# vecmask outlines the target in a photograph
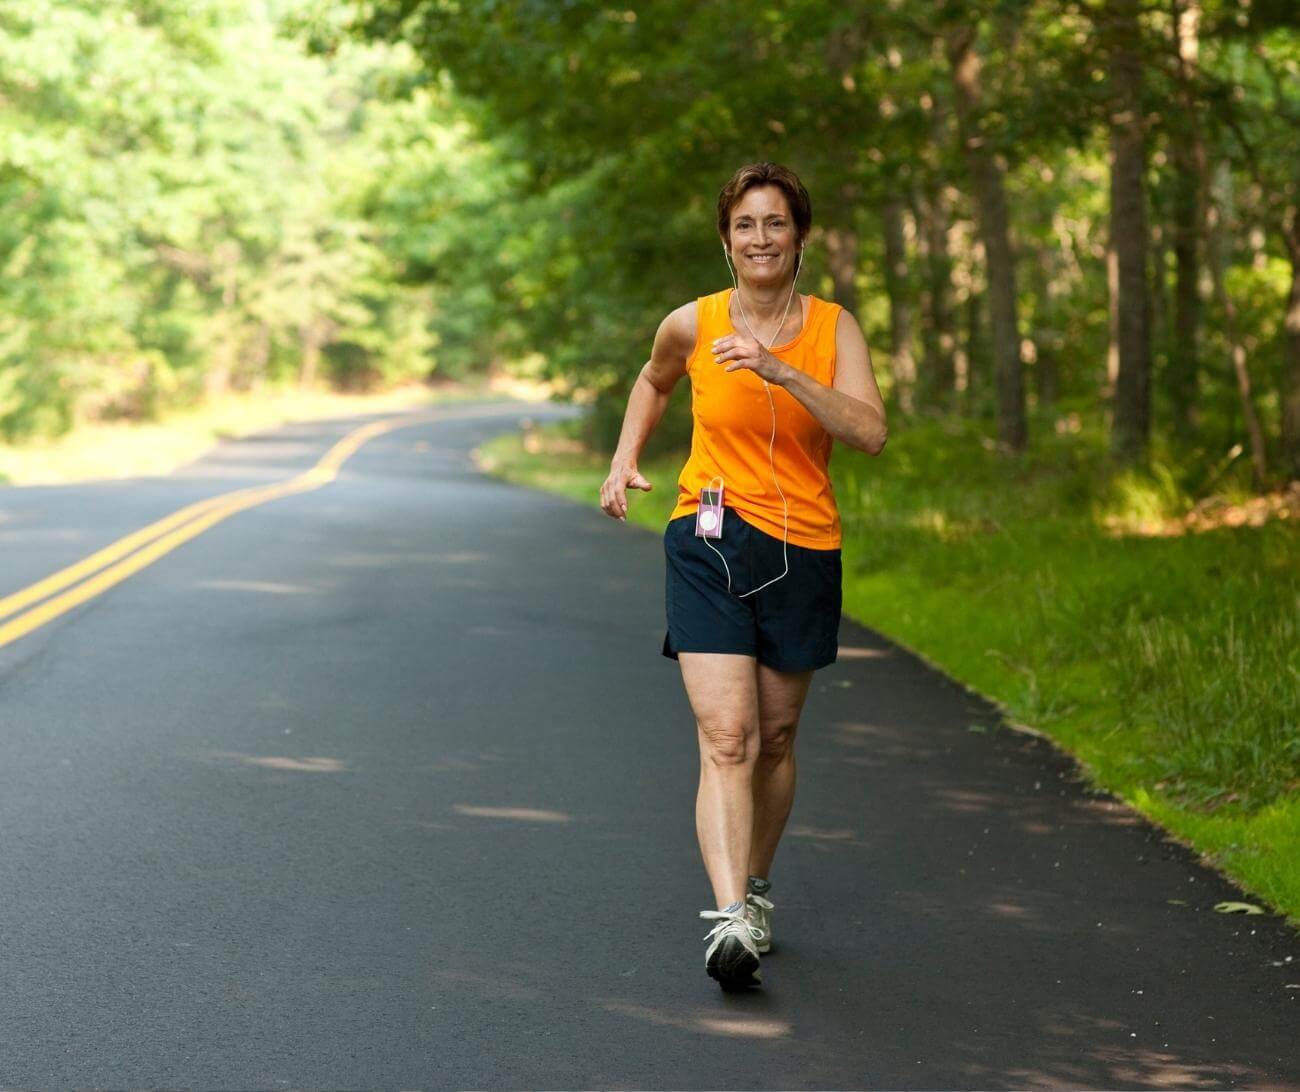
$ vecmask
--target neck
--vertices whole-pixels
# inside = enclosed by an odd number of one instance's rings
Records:
[[[787,304],[792,309],[792,298],[793,280],[785,281],[779,284],[755,285],[741,277],[738,286],[739,297],[748,316],[756,322],[770,324],[776,322],[787,310]]]

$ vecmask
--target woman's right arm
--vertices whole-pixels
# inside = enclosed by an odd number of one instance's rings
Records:
[[[618,444],[611,463],[611,470],[600,491],[600,507],[611,517],[625,521],[627,510],[626,489],[634,488],[650,491],[653,485],[638,472],[637,464],[645,443],[663,416],[673,389],[683,375],[697,335],[697,304],[692,301],[670,313],[658,327],[650,359],[642,369],[631,390]]]

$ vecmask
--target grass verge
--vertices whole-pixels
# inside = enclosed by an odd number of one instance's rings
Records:
[[[1091,782],[1120,796],[1300,926],[1300,565],[1300,523],[1290,518],[1174,535],[1161,515],[1186,503],[1171,492],[1169,474],[1119,470],[1110,465],[1101,432],[1057,435],[1042,429],[1031,453],[1011,458],[1000,454],[974,423],[947,420],[910,423],[878,459],[839,447],[831,467],[844,527],[845,613],[881,631],[1003,707],[1010,721],[1048,734],[1078,759]],[[582,422],[568,422],[520,435],[504,435],[479,449],[479,464],[492,473],[594,505],[609,459],[587,450],[579,438]],[[631,493],[629,520],[659,530],[673,508],[683,452],[641,463],[655,490]]]
[[[413,385],[378,394],[343,394],[326,391],[302,391],[292,387],[226,395],[189,410],[169,412],[155,421],[119,421],[82,424],[62,437],[13,445],[0,443],[0,485],[37,485],[168,473],[194,460],[222,439],[238,437],[289,422],[400,410],[460,400],[509,396],[481,383],[436,387]]]

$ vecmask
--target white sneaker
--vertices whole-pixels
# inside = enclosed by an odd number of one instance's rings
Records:
[[[762,954],[767,954],[772,948],[772,928],[771,913],[775,905],[765,897],[770,888],[770,881],[758,877],[748,876],[746,902],[754,926],[762,930],[763,936],[757,940],[757,950]]]
[[[713,940],[706,952],[706,971],[725,989],[741,988],[761,984],[760,958],[755,942],[762,932],[750,923],[748,909],[744,901],[738,901],[723,910],[707,910],[699,912],[701,918],[716,920],[718,924],[703,938]]]
[[[771,912],[774,908],[774,903],[752,892],[746,896],[746,911],[755,930],[756,949],[761,954],[767,954],[771,949]]]

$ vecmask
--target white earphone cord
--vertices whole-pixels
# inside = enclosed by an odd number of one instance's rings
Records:
[[[789,573],[788,556],[788,503],[779,484],[774,462],[774,446],[776,431],[776,418],[774,402],[767,379],[761,379],[768,398],[772,416],[772,431],[769,446],[769,460],[774,483],[783,503],[783,556],[784,568],[782,573],[756,588],[744,593],[735,593],[742,598],[752,595],[781,579]],[[770,340],[765,347],[770,350],[785,323],[793,298],[802,262],[802,252],[801,248],[791,289],[786,308]],[[731,274],[739,308],[745,323],[756,340],[762,341],[744,311],[735,271],[731,264],[727,248],[724,243],[724,256]],[[731,574],[725,558],[705,537],[704,542],[721,560],[727,575],[727,589],[731,593]],[[709,481],[709,487],[717,480],[725,486],[725,479],[720,475],[716,475]]]

